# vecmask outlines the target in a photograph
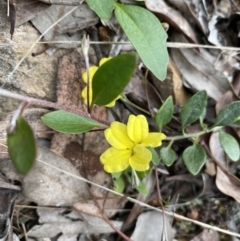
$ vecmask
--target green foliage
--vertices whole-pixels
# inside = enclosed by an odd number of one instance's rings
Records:
[[[199,118],[199,119],[201,126],[204,126],[204,123],[203,123],[206,113],[206,105],[202,113]]]
[[[136,64],[136,56],[132,54],[123,54],[109,60],[98,68],[97,72],[94,74],[92,82],[93,97],[92,98],[92,107],[94,104],[99,105],[106,105],[115,99],[121,94],[123,90],[130,80],[135,68]]]
[[[160,158],[159,158],[158,154],[154,148],[150,147],[147,148],[151,151],[152,155],[152,161],[155,166],[158,166],[160,162]]]
[[[142,181],[140,181],[140,184],[135,188],[139,191],[138,192],[144,195],[147,195],[148,193],[147,187],[146,186],[144,182]]]
[[[234,123],[240,116],[240,101],[236,101],[227,105],[222,109],[220,111],[216,118],[216,120],[212,128],[216,127],[217,126],[225,126]]]
[[[105,125],[94,120],[90,118],[85,117],[68,112],[60,110],[56,111],[46,114],[42,117],[42,121],[49,127],[59,132],[73,134],[83,133],[93,129],[95,127],[99,127],[103,128],[107,127]]]
[[[240,152],[239,145],[235,138],[228,134],[224,132],[220,132],[219,135],[219,140],[221,144],[222,147],[230,159],[234,161],[238,161],[240,157]]]
[[[186,126],[196,121],[203,113],[206,106],[207,96],[207,92],[204,90],[202,90],[193,95],[187,102],[184,106],[180,114],[180,117],[182,125],[182,129],[184,130]]]
[[[87,3],[92,10],[95,11],[98,16],[103,20],[107,22],[110,20],[112,12],[114,8],[113,0],[86,0]]]
[[[152,170],[150,167],[148,170],[144,171],[136,171],[137,175],[139,178],[141,180],[145,178],[151,174]]]
[[[206,154],[203,148],[198,144],[194,144],[194,145],[189,147],[184,150],[183,155],[183,160],[186,166],[190,173],[194,175],[198,174],[202,167],[205,163],[206,158]]]
[[[146,67],[160,80],[164,80],[166,76],[168,62],[169,60],[167,49],[167,35],[161,23],[155,15],[145,8],[117,3],[112,0],[86,0],[89,6],[100,18],[106,22],[110,20],[113,10],[118,21],[123,30],[135,48]],[[201,145],[197,144],[197,136],[204,134],[208,131],[212,131],[231,124],[237,121],[240,123],[240,101],[236,101],[227,105],[221,110],[217,116],[214,124],[209,129],[204,122],[206,112],[207,92],[203,90],[193,95],[184,106],[180,114],[180,118],[183,132],[186,127],[199,119],[201,126],[204,131],[195,134],[191,133],[183,136],[172,137],[170,144],[166,147],[161,147],[159,155],[154,148],[148,147],[152,154],[152,162],[155,166],[159,166],[160,160],[167,166],[171,166],[176,159],[176,153],[171,149],[172,141],[187,138],[194,138],[194,144],[186,148],[182,153],[182,157],[185,164],[190,173],[194,175],[198,174],[205,163],[206,157],[205,151]],[[135,54],[123,54],[109,60],[99,67],[92,79],[92,99],[91,106],[96,105],[107,105],[118,97],[123,91],[126,85],[128,84],[135,69],[137,60]],[[36,155],[36,148],[34,135],[28,123],[20,116],[16,119],[16,127],[13,131],[9,131],[7,135],[7,142],[9,155],[17,171],[22,174],[26,174],[30,169],[34,163]],[[106,128],[107,126],[91,118],[85,117],[64,111],[60,110],[44,115],[42,118],[43,122],[52,129],[64,133],[77,134],[89,131],[96,127],[102,128]],[[114,190],[121,193],[125,190],[125,181],[127,181],[141,193],[146,195],[148,191],[143,181],[143,179],[151,174],[152,169],[142,172],[136,171],[129,166],[125,171],[111,174],[114,180]],[[232,136],[222,131],[219,134],[219,140],[223,149],[231,160],[238,161],[240,157],[239,142]],[[172,95],[164,103],[156,114],[155,119],[160,131],[170,122],[173,116],[174,108]],[[19,113],[24,109],[23,107]]]
[[[118,172],[114,173],[111,173],[112,177],[112,178],[117,179],[121,177],[122,173],[123,172]]]
[[[114,184],[114,191],[121,193],[123,193],[123,192],[125,188],[125,183],[122,177],[118,177],[120,178],[115,179]]]
[[[143,8],[137,6],[125,5],[117,3],[114,3],[115,7],[115,15],[124,32],[127,36],[137,51],[143,62],[156,77],[161,80],[164,80],[166,76],[167,67],[169,59],[166,45],[167,35],[161,24],[157,18],[149,11]]]
[[[135,188],[140,185],[140,180],[139,176],[138,176],[136,171],[132,168],[131,169],[131,183],[133,188]]]
[[[9,155],[17,171],[22,174],[27,174],[31,168],[34,162],[36,155],[36,148],[34,135],[32,130],[28,123],[20,116],[19,116],[16,123],[16,127],[14,131],[10,133],[7,134],[7,142]]]
[[[155,117],[155,120],[158,126],[159,126],[159,130],[161,131],[163,126],[164,126],[169,123],[172,118],[174,109],[172,96],[169,96],[161,107],[158,111]]]
[[[164,164],[168,166],[171,166],[174,162],[176,159],[176,155],[174,151],[169,147],[163,147],[162,149],[161,147],[160,153],[160,157]]]

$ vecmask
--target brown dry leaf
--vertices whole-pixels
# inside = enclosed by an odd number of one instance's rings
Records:
[[[234,95],[232,91],[227,91],[218,101],[216,104],[215,108],[216,110],[216,114],[218,114],[221,109],[226,105],[231,103],[233,101],[234,97]]]
[[[205,229],[200,233],[200,234],[196,236],[192,239],[190,240],[193,241],[218,241],[220,240],[219,233],[216,231]]]
[[[156,211],[149,211],[144,213],[140,214],[137,220],[136,226],[133,233],[131,237],[132,240],[141,241],[150,241],[169,240],[173,240],[175,234],[175,230],[172,228],[171,223],[171,217],[166,215],[164,220],[163,216],[164,215]],[[162,237],[166,237],[162,239],[159,238]]]
[[[16,6],[16,26],[17,26],[21,25],[35,17],[35,16],[40,14],[48,8],[50,7],[50,5],[40,1],[19,0],[17,0],[15,4]]]
[[[87,4],[81,4],[76,10],[67,16],[62,20],[53,28],[50,29],[44,36],[45,39],[49,41],[79,41],[80,45],[80,40],[85,32],[83,31],[78,31],[97,24],[99,19],[95,13],[89,8]],[[45,12],[32,19],[31,21],[36,28],[42,33],[44,32],[58,20],[74,8],[71,6],[55,5],[50,6]],[[66,44],[54,44],[55,47],[62,48],[73,48],[77,46],[77,44]]]
[[[183,197],[188,196],[187,198],[184,198],[184,202],[190,202],[196,199],[201,198],[208,195],[213,189],[215,185],[214,186],[213,179],[209,175],[202,173],[201,176],[194,176],[190,174],[182,174],[174,176],[168,177],[166,179],[167,182],[172,181],[181,181],[186,183],[179,188],[178,186],[177,192]],[[191,194],[188,190],[187,188],[187,184],[188,182],[191,186],[194,183],[197,187],[198,185],[199,192],[196,193],[196,191],[192,196]],[[176,207],[178,205],[177,203]],[[186,195],[183,194],[185,193]]]
[[[166,79],[163,81],[159,81],[152,73],[151,76],[153,82],[160,94],[164,101],[165,100],[170,96],[173,96],[175,105],[184,105],[186,102],[190,97],[185,88],[183,85],[181,73],[173,61],[171,57],[169,60],[167,75]]]
[[[213,177],[214,176],[216,175],[216,166],[214,162],[210,159],[207,158],[205,165],[206,168],[204,169],[204,173],[208,174],[208,175]]]
[[[240,97],[240,72],[237,72],[234,77],[232,83],[233,90],[236,96]]]
[[[223,193],[234,198],[237,202],[240,202],[240,180],[226,169],[226,155],[222,147],[221,146],[219,139],[219,134],[217,131],[216,133],[212,133],[209,144],[210,149],[213,156],[216,160],[217,164],[217,169],[216,184],[219,190]]]
[[[135,104],[144,109],[148,111],[150,107],[151,112],[155,109],[158,109],[161,104],[161,99],[157,93],[156,94],[157,91],[154,86],[148,82],[147,80],[145,84],[137,74],[135,74],[127,86],[124,90],[128,99]],[[144,78],[143,76],[142,79]]]
[[[101,212],[97,206],[93,204],[89,203],[83,203],[77,202],[79,203],[75,203],[73,206],[74,209],[81,213],[85,213],[93,216],[96,217],[102,218],[103,216]]]
[[[194,18],[195,21],[198,25],[204,34],[206,35],[209,33],[208,24],[208,13],[209,5],[211,8],[211,4],[209,1],[208,5],[208,9],[206,9],[204,5],[204,1],[192,1],[184,0],[184,1],[187,5],[189,10],[191,13],[191,18]]]
[[[71,211],[66,208],[50,209],[46,209],[38,208],[39,221],[39,225],[36,225],[28,231],[27,235],[31,237],[37,238],[37,240],[51,240],[50,238],[58,236],[57,241],[74,241],[79,240],[78,237],[81,236],[81,240],[89,240],[88,238],[84,239],[85,233],[89,238],[89,235],[93,235],[104,234],[112,233],[115,231],[105,221],[100,218],[95,217],[82,213],[75,211],[76,210]],[[122,223],[121,221],[112,221],[114,226],[120,230]]]
[[[206,90],[209,96],[216,100],[219,100],[223,94],[229,90],[231,90],[231,86],[228,80],[221,72],[217,71],[213,65],[207,60],[202,57],[196,50],[192,49],[171,49],[171,55],[175,63],[179,69],[183,76],[184,84],[188,87],[196,91],[202,90]],[[175,31],[172,35],[173,40],[177,42],[186,42],[183,35]]]
[[[28,174],[24,177],[18,174],[15,170],[11,161],[7,159],[1,160],[0,165],[1,172],[9,179],[17,180],[21,181],[22,185],[22,194],[25,198],[34,202],[41,206],[41,205],[52,206],[70,206],[75,203],[79,201],[86,202],[89,198],[90,194],[89,193],[87,184],[81,180],[68,175],[70,174],[78,177],[80,176],[78,172],[74,166],[67,159],[56,154],[48,149],[49,148],[38,147],[37,152],[37,160],[32,168]],[[68,173],[63,172],[54,168],[55,167]],[[43,162],[48,163],[44,164]]]
[[[196,38],[196,36],[191,26],[187,20],[185,19],[181,13],[168,5],[167,4],[165,1],[153,0],[145,0],[145,3],[148,9],[154,12],[156,12],[160,14],[163,19],[169,23],[169,24],[174,26],[174,27],[182,32],[194,42],[196,43],[198,42]]]

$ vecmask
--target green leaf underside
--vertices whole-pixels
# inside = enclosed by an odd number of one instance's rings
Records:
[[[93,95],[92,100],[92,107],[94,104],[99,105],[107,105],[120,95],[123,91],[125,87],[129,82],[134,71],[136,64],[136,55],[132,54],[123,54],[109,60],[99,67],[93,77],[92,84]]]
[[[152,161],[155,166],[158,166],[160,162],[160,159],[155,149],[151,147],[149,147],[147,148],[151,151],[152,155]]]
[[[139,192],[140,193],[144,195],[147,195],[148,193],[147,187],[146,186],[144,182],[142,180],[139,185],[139,186],[136,187],[136,188]]]
[[[189,147],[184,150],[183,155],[183,160],[186,166],[190,173],[194,175],[198,174],[202,167],[205,163],[206,158],[206,154],[202,146],[201,146],[197,144],[194,145]]]
[[[237,102],[233,102],[227,105],[222,109],[220,111],[216,118],[216,120],[212,128],[218,126],[225,126],[234,123],[240,116],[240,101],[235,101]]]
[[[176,159],[176,155],[174,151],[170,148],[166,147],[162,147],[164,148],[161,148],[160,153],[160,157],[164,164],[168,166],[171,166],[174,162]]]
[[[114,181],[114,191],[121,193],[123,193],[125,187],[125,183],[122,177],[120,177]]]
[[[167,35],[161,24],[157,18],[150,11],[138,6],[125,5],[117,3],[114,3],[115,7],[115,15],[124,32],[127,36],[137,51],[143,62],[149,69],[158,79],[163,80],[166,78],[167,67],[169,59],[167,49],[166,41]]]
[[[183,129],[188,125],[196,121],[202,114],[206,105],[207,97],[207,92],[204,90],[202,90],[193,95],[187,102],[184,106],[180,114],[180,117]]]
[[[201,124],[203,124],[204,119],[206,115],[206,105],[205,108],[204,108],[202,113],[199,118]]]
[[[112,12],[114,8],[113,0],[86,0],[87,3],[92,10],[103,20],[107,22],[110,20]]]
[[[56,111],[46,114],[42,117],[42,121],[50,128],[59,132],[73,134],[77,134],[86,132],[94,128],[94,127],[98,127],[105,128],[106,126],[92,119],[68,112],[60,110]]]
[[[117,179],[121,177],[122,173],[123,172],[118,172],[114,173],[111,173],[112,177],[112,178]]]
[[[7,136],[7,142],[9,155],[17,171],[22,174],[27,174],[28,172],[31,168],[34,163],[36,155],[36,147],[34,135],[32,130],[28,123],[20,116],[17,120],[16,129],[14,133],[8,133]]]
[[[174,107],[173,106],[173,101],[172,96],[169,96],[161,107],[158,111],[156,115],[155,120],[158,126],[161,131],[162,127],[169,123],[172,118],[173,114]]]
[[[221,144],[222,147],[230,159],[234,161],[238,161],[240,156],[239,144],[238,143],[235,138],[228,134],[224,132],[220,132],[219,135],[219,140]]]

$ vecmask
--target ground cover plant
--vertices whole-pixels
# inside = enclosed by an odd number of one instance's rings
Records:
[[[105,24],[114,19],[114,23],[134,47],[129,51],[99,57],[95,65],[91,65],[91,34],[85,32],[78,41],[68,41],[80,46],[67,57],[68,64],[64,66],[64,72],[73,62],[75,67],[79,65],[81,56],[81,71],[78,69],[63,80],[67,81],[61,85],[61,65],[65,60],[63,56],[59,63],[57,102],[22,95],[2,88],[0,94],[4,98],[8,97],[22,101],[8,123],[6,130],[6,141],[8,154],[15,170],[15,179],[22,183],[22,193],[38,205],[61,206],[70,206],[81,213],[86,213],[103,220],[124,240],[174,240],[182,240],[182,233],[192,232],[191,241],[196,235],[204,236],[207,228],[215,231],[214,235],[221,233],[239,237],[238,228],[228,231],[229,227],[223,220],[226,218],[236,223],[237,204],[240,200],[239,193],[238,164],[240,155],[238,134],[240,111],[238,72],[235,56],[220,56],[222,70],[211,62],[205,57],[210,55],[194,44],[195,50],[171,50],[169,58],[167,38],[181,42],[186,41],[186,36],[198,44],[197,35],[180,28],[185,35],[173,31],[163,16],[167,10],[174,13],[173,21],[180,17],[170,6],[162,4],[162,13],[155,1],[145,1],[146,6],[138,1],[128,4],[111,0],[97,1],[87,1],[86,7]],[[88,186],[81,188],[86,196],[79,202],[79,196],[61,202],[53,199],[41,201],[30,184],[38,179],[35,172],[40,162],[63,173],[90,184],[110,194],[102,196]],[[45,151],[38,147],[35,137],[39,135],[25,115],[31,104],[46,107],[49,111],[41,115],[41,124],[53,135],[52,139],[68,136],[69,140],[61,154],[56,146],[61,146],[62,138],[52,145],[52,150],[67,158],[80,173],[80,176],[50,163],[39,160],[38,155],[42,156]],[[146,212],[144,224],[153,218],[161,226],[152,239],[147,227],[143,236],[137,227],[128,238],[124,233],[127,229],[131,229],[132,220],[122,224],[114,223],[108,219],[119,214],[106,214],[104,210],[112,197],[120,197],[124,199],[121,203],[121,209],[129,201],[135,203],[129,215],[134,221],[141,212],[138,205],[155,210],[158,214]],[[72,7],[67,13],[44,29],[32,46],[5,76],[6,83],[12,81],[23,64],[27,56],[46,33],[67,16],[75,11],[81,4],[72,2],[77,7]],[[219,217],[210,209],[211,215],[205,213],[203,205],[196,202],[198,197],[202,201],[207,195],[222,195],[227,203],[234,203],[234,207],[220,212],[221,202],[217,206]],[[11,34],[14,39],[14,31],[16,4],[10,2]],[[187,86],[194,90],[191,94],[182,86],[178,88],[180,72]],[[190,206],[190,213],[187,218],[185,206],[188,202],[188,193],[193,194]],[[44,231],[39,235],[29,228],[29,237],[42,238]],[[6,165],[3,161],[0,170],[8,177],[6,166],[10,164],[9,159]],[[61,234],[61,229],[49,234],[44,234],[49,238]],[[179,222],[168,217],[185,220],[186,227],[180,227]],[[175,85],[172,92],[167,90],[171,77]],[[80,164],[75,161],[79,156],[82,161],[87,156],[89,162]],[[206,229],[200,230],[186,222],[194,223]],[[98,183],[95,178],[100,172],[104,175]],[[179,207],[184,215],[175,214],[174,210]],[[78,84],[72,83],[68,79],[79,78]],[[6,221],[13,215],[9,210],[6,214]],[[94,175],[89,173],[96,167],[100,168]],[[224,240],[225,236],[220,234],[215,240]],[[106,187],[102,182],[105,178],[110,181]],[[62,237],[63,241],[69,235],[66,230]],[[63,179],[63,186],[68,189],[67,180]],[[84,144],[89,138],[88,149],[84,149]],[[107,240],[113,240],[117,237],[107,236]],[[160,19],[151,10],[160,13]],[[99,149],[95,150],[93,145],[95,141]],[[90,157],[96,161],[90,166]],[[214,240],[211,236],[202,240]],[[213,40],[209,37],[208,41],[216,45]],[[151,196],[156,197],[157,206]],[[90,201],[89,195],[94,201],[94,205]],[[46,177],[38,176],[41,181]],[[66,94],[61,101],[62,93]],[[192,25],[185,23],[187,28]],[[205,221],[199,222],[198,217]],[[116,203],[108,205],[113,207]],[[160,22],[161,16],[164,21]]]

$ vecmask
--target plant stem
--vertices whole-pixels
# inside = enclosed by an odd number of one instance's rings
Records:
[[[64,105],[52,102],[25,96],[19,94],[13,93],[10,91],[2,89],[0,89],[0,95],[3,96],[12,98],[27,102],[30,104],[34,104],[37,105],[51,108],[56,109],[63,110],[77,114],[82,116],[85,117],[91,118],[99,122],[108,126],[111,124],[108,121],[98,117],[92,114],[87,113]]]
[[[159,180],[158,177],[159,179],[158,175],[157,168],[155,168],[155,175],[156,183],[157,191],[158,199],[160,206],[162,210],[163,224],[163,233],[164,237],[163,235],[164,238],[162,239],[168,241],[168,235],[166,225],[167,225],[166,222],[165,212],[163,204],[162,199],[160,188]],[[167,239],[164,239],[165,238]]]
[[[203,135],[209,132],[210,131],[206,130],[200,132],[188,134],[176,136],[170,137],[168,137],[164,140],[174,141],[184,139],[190,138]]]
[[[147,111],[144,109],[136,105],[130,101],[129,101],[127,97],[122,93],[122,97],[121,100],[126,103],[130,105],[139,110],[148,115],[150,115],[152,114],[148,111]]]
[[[15,132],[17,123],[17,120],[20,115],[22,115],[23,112],[26,107],[27,109],[27,107],[29,103],[24,101],[19,105],[19,106],[17,110],[15,112],[12,118],[8,127],[7,126],[7,131],[8,133],[12,133]]]
[[[90,88],[92,88],[90,84],[90,74],[89,59],[88,54],[90,43],[89,45],[90,39],[89,41],[89,36],[85,36],[84,34],[84,36],[81,43],[82,47],[82,50],[85,62],[86,67],[87,81],[87,109],[89,114],[91,114],[90,101]]]

